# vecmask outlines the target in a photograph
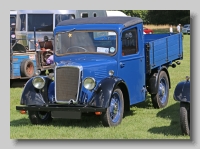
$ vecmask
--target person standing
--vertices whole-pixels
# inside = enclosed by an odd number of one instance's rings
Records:
[[[173,28],[171,24],[170,26],[170,30],[169,28],[171,34],[172,32],[173,34]]]
[[[177,32],[180,33],[181,28],[181,24],[178,24],[177,28]]]

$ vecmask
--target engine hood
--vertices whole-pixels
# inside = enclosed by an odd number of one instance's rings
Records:
[[[85,54],[81,55],[77,55],[73,56],[62,57],[58,63],[56,63],[56,67],[60,67],[69,66],[79,67],[83,72],[83,79],[86,77],[93,77],[97,80],[100,80],[109,76],[109,71],[112,70],[114,71],[114,74],[117,73],[117,61],[112,57],[105,55],[94,55]]]

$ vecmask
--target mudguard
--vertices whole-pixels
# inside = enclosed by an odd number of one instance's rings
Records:
[[[159,80],[158,76],[159,76],[161,71],[165,71],[168,77],[169,85],[169,90],[171,87],[171,83],[167,67],[163,66],[162,67],[157,73],[153,73],[149,80],[148,81],[148,88],[147,88],[149,93],[152,94],[157,94],[159,85]]]
[[[23,105],[39,105],[44,106],[42,105],[48,104],[49,101],[48,96],[48,88],[49,84],[53,81],[51,79],[45,76],[41,76],[45,79],[45,86],[41,89],[40,90],[35,88],[32,83],[32,81],[34,77],[28,80],[26,84],[22,93],[21,98],[20,104]]]
[[[110,98],[111,100],[111,96],[113,92],[113,91],[115,88],[119,83],[124,83],[122,84],[126,85],[124,81],[120,78],[114,77],[110,77],[106,78],[99,83],[96,88],[89,103],[87,104],[90,106],[94,106],[98,107],[107,108],[109,104]]]
[[[177,84],[174,91],[174,95],[173,96],[174,100],[182,102],[186,102],[190,103],[190,81],[188,80],[184,81],[182,81]]]

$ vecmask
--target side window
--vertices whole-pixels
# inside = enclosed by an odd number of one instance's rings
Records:
[[[132,28],[132,29],[124,31],[122,35],[122,55],[124,56],[134,54],[138,52],[138,43],[137,32],[137,28]]]

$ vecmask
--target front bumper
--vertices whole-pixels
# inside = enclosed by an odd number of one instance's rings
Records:
[[[30,106],[16,106],[16,110],[23,110],[28,111],[26,110],[35,111],[72,111],[87,112],[105,112],[106,110],[106,108],[95,107],[89,106],[79,106],[63,105],[64,104],[60,105],[50,104],[52,105],[38,106],[34,106],[36,105]]]
[[[51,116],[52,118],[56,118],[73,119],[81,119],[81,117],[82,113],[97,112],[104,112],[107,110],[104,108],[94,107],[78,106],[60,105],[53,105],[37,106],[33,105],[35,106],[16,106],[16,110],[33,111],[40,111],[51,112]]]

